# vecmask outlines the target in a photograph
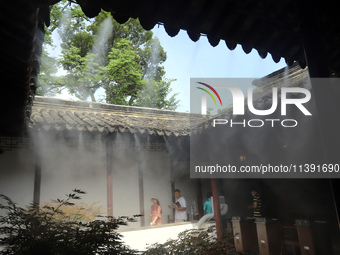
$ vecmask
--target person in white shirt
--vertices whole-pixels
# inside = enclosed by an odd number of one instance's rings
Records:
[[[173,205],[169,205],[169,208],[171,208],[175,209],[175,222],[183,222],[187,220],[186,203],[186,202],[185,198],[181,196],[181,193],[179,189],[176,189],[174,193],[176,200],[174,204]]]

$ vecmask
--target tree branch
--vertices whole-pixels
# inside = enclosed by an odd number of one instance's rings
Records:
[[[50,32],[53,33],[53,32],[58,26],[57,22],[58,21],[54,20],[50,22],[54,25],[53,28],[50,29]],[[72,1],[70,1],[66,3],[60,11],[62,14],[63,12],[70,3]]]

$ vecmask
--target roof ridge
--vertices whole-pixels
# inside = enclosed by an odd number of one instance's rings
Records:
[[[67,131],[84,131],[105,133],[120,132],[125,132],[146,134],[153,135],[165,135],[186,136],[190,135],[190,124],[199,122],[205,117],[199,114],[195,114],[148,108],[129,106],[112,105],[103,103],[95,103],[83,101],[78,101],[37,96],[33,104],[29,127],[33,130],[43,130],[47,131],[51,130],[60,131],[66,130]]]
[[[272,82],[278,83],[285,79],[289,79],[296,78],[299,76],[303,75],[308,74],[308,68],[303,69],[297,64],[299,63],[295,63],[291,66],[286,66],[267,75],[261,78],[255,79],[252,83],[253,85],[257,87],[261,87]]]
[[[80,100],[75,100],[55,98],[49,97],[39,96],[35,96],[34,105],[47,103],[49,105],[53,104],[70,108],[76,108],[78,109],[83,108],[87,110],[91,110],[95,111],[96,109],[105,110],[118,110],[124,112],[131,112],[150,113],[154,113],[172,115],[181,115],[185,116],[191,114],[188,112],[183,112],[170,110],[153,108],[145,107],[132,106],[122,105],[111,104],[98,102],[92,102]]]

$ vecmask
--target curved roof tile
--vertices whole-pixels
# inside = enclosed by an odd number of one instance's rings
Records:
[[[32,110],[30,129],[38,129],[41,127],[45,130],[55,130],[60,131],[64,130],[73,131],[103,132],[110,133],[115,132],[146,133],[150,135],[168,136],[172,135],[179,136],[186,136],[190,134],[190,119],[199,122],[203,121],[204,117],[187,113],[139,107],[114,105],[81,101],[64,100],[60,99],[43,97],[36,96]]]
[[[126,22],[130,17],[139,19],[141,24],[145,29],[150,30],[157,24],[163,24],[165,29],[169,36],[176,36],[181,29],[186,30],[190,39],[197,42],[201,35],[207,36],[211,46],[216,46],[221,40],[225,41],[229,49],[234,49],[239,43],[247,54],[254,49],[258,51],[261,57],[266,57],[269,52],[276,63],[282,58],[286,59],[287,65],[292,65],[296,60],[303,69],[306,65],[302,39],[303,29],[302,24],[308,15],[312,18],[319,27],[310,27],[314,30],[319,29],[321,38],[329,45],[325,45],[325,53],[329,59],[330,68],[339,67],[339,58],[340,54],[338,33],[334,32],[339,30],[338,13],[328,6],[332,3],[328,1],[322,3],[312,2],[307,5],[303,1],[281,0],[244,1],[226,0],[192,0],[188,1],[178,0],[165,0],[161,1],[153,0],[123,0],[99,0],[76,0],[80,5],[87,16],[94,17],[100,12],[101,8],[112,13],[113,17],[120,23]]]

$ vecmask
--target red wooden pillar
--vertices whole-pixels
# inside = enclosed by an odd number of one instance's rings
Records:
[[[203,217],[204,213],[203,208],[202,189],[201,179],[197,179],[196,181],[197,189],[196,187],[197,197],[197,204],[199,216],[199,218]]]
[[[113,141],[112,136],[109,136],[107,140],[106,141],[106,146],[107,166],[107,216],[112,217],[113,217],[113,162],[112,158],[113,154]]]
[[[41,152],[42,152],[41,145],[41,138],[40,131],[36,131],[39,132],[33,136],[33,139],[35,143],[34,145],[35,161],[35,167],[34,184],[33,203],[37,205],[40,205],[41,184],[41,176],[42,172],[41,159],[42,161]]]
[[[222,229],[220,211],[219,196],[216,184],[216,180],[213,178],[211,178],[211,184],[213,199],[214,217],[215,219],[217,235],[217,241],[221,242],[222,240]]]
[[[143,167],[142,163],[143,161],[143,146],[140,146],[138,153],[138,171],[139,189],[139,200],[140,214],[143,215],[140,219],[140,226],[143,227],[145,226],[145,217],[144,198],[144,190]]]
[[[171,198],[173,202],[176,200],[174,195],[175,187],[174,173],[175,169],[175,163],[176,157],[174,157],[172,150],[174,149],[170,148],[169,152],[170,160],[170,177],[171,181],[170,185],[171,193]],[[172,210],[172,215],[171,213],[172,218],[171,222],[175,222],[175,210]],[[172,146],[171,144],[170,146]]]

